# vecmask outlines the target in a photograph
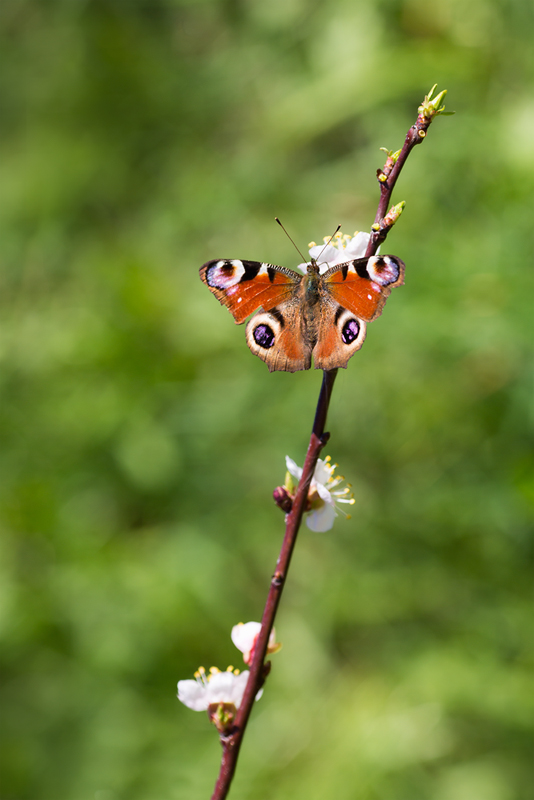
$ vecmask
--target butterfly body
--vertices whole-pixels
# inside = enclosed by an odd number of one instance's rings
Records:
[[[250,318],[246,328],[247,343],[251,351],[267,363],[270,371],[280,370],[292,372],[310,368],[313,355],[315,369],[345,368],[350,357],[362,346],[366,333],[366,324],[379,316],[392,288],[404,283],[404,263],[394,256],[374,256],[368,259],[357,259],[332,267],[322,274],[317,263],[313,260],[304,276],[289,269],[260,262],[221,259],[207,262],[200,270],[200,277],[219,301],[229,309],[237,324],[241,324],[261,306],[261,311]]]

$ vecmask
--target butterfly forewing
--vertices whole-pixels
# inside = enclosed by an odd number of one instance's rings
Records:
[[[227,307],[234,317],[236,323],[241,324],[260,306],[265,310],[272,308],[285,301],[293,295],[303,276],[286,268],[255,261],[227,260],[214,260],[204,264],[200,271],[200,277],[220,302]]]
[[[405,264],[395,256],[374,256],[368,259],[357,259],[331,268],[322,275],[323,284],[335,301],[358,317],[368,322],[377,318],[381,313],[384,304],[392,288],[403,284]]]

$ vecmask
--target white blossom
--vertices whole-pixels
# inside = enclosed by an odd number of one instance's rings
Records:
[[[239,623],[232,628],[231,637],[234,644],[243,654],[243,659],[246,664],[250,665],[253,657],[255,645],[261,629],[261,623],[252,621],[245,623]],[[267,650],[267,654],[275,653],[279,651],[282,645],[276,642],[276,638],[275,629],[273,628],[270,634]]]
[[[339,231],[332,237],[323,237],[324,245],[318,245],[313,242],[309,245],[310,258],[317,262],[321,274],[333,267],[347,262],[348,261],[365,257],[366,250],[369,242],[370,234],[360,231],[356,231],[352,237]],[[305,273],[310,262],[299,264],[298,268]]]
[[[341,476],[335,476],[336,464],[331,464],[331,460],[328,455],[324,460],[318,459],[310,487],[308,498],[310,510],[305,522],[309,529],[316,532],[324,532],[332,529],[337,512],[337,504],[344,503],[351,505],[355,503],[349,484],[343,488],[338,488],[345,479]],[[300,480],[303,470],[290,457],[286,455],[286,466],[290,475]],[[348,519],[351,516],[344,514]]]
[[[196,711],[206,711],[211,704],[228,703],[233,704],[237,710],[241,703],[249,675],[248,671],[240,672],[229,666],[225,673],[212,666],[207,674],[204,668],[200,667],[194,675],[195,680],[184,680],[178,681],[178,699],[189,708]]]

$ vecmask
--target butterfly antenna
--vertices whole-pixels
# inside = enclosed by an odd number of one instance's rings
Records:
[[[324,251],[341,228],[341,224],[339,224],[334,232],[325,244],[318,256],[317,259],[313,259],[318,263],[321,256]]]
[[[285,228],[278,217],[275,217],[276,222],[278,223],[285,233],[289,240],[290,240],[304,262],[307,263],[307,260],[303,255],[297,246],[294,241]]]

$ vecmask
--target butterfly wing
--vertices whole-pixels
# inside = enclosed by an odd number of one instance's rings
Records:
[[[302,277],[292,270],[255,261],[227,260],[213,260],[204,264],[200,270],[200,277],[221,304],[225,305],[232,314],[237,324],[242,324],[248,316],[261,306],[266,311],[289,299],[297,290]]]
[[[338,368],[346,368],[349,359],[362,346],[366,336],[366,323],[363,319],[356,317],[353,312],[343,307],[330,298],[326,298],[322,304],[321,317],[319,322],[317,342],[313,350],[314,368],[328,370]]]
[[[260,305],[263,310],[249,321],[246,328],[247,343],[252,352],[266,362],[270,371],[280,370],[292,372],[309,368],[311,364],[311,347],[307,339],[300,309],[299,289],[304,276],[286,268],[253,261],[227,260],[215,260],[206,263],[200,270],[200,277],[221,304],[225,305],[232,314],[237,324],[242,324]]]
[[[400,259],[394,256],[386,255],[354,260],[331,268],[322,275],[323,284],[332,298],[343,307],[359,318],[367,322],[373,321],[379,316],[392,288],[404,284],[405,265]]]
[[[266,312],[261,312],[253,316],[247,324],[246,330],[247,342],[251,351],[267,363],[270,372],[276,370],[293,372],[310,368],[312,348],[306,333],[305,323],[301,311],[301,302],[298,296],[294,296],[289,300],[284,302]]]
[[[366,336],[366,324],[379,316],[392,288],[403,284],[405,267],[401,260],[393,256],[375,256],[368,259],[358,259],[331,268],[321,276],[323,289],[321,301],[321,311],[316,344],[313,350],[314,367],[322,369],[345,368],[350,357],[361,348]]]

